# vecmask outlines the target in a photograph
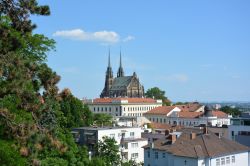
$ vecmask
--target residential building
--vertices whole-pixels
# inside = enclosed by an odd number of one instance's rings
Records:
[[[143,116],[144,113],[157,107],[162,106],[162,100],[157,100],[150,98],[97,98],[97,99],[85,101],[88,106],[93,113],[106,113],[116,117],[124,116],[135,117],[139,117]]]
[[[117,73],[117,77],[113,77],[113,73],[110,61],[110,51],[109,53],[109,57],[107,71],[106,70],[105,84],[104,88],[100,96],[101,98],[110,97],[139,97],[139,98],[144,96],[144,88],[140,82],[139,78],[138,78],[136,73],[134,72],[132,76],[125,76],[124,71],[122,65],[121,52],[120,55],[120,65]]]
[[[192,110],[188,109],[194,107],[180,106],[163,106],[161,107],[157,107],[145,113],[144,116],[146,117],[152,122],[167,124],[171,125],[192,126],[198,126],[203,125],[212,126],[216,126],[220,127],[224,125],[228,125],[230,124],[230,120],[232,116],[228,115],[225,113],[221,111],[217,110],[213,110],[209,107],[204,107],[204,109],[201,107],[197,107],[197,109],[190,109]]]
[[[143,146],[147,145],[148,141],[147,139],[141,138],[142,129],[137,127],[82,127],[78,128],[74,128],[72,132],[74,135],[76,142],[80,144],[81,145],[86,145],[90,151],[94,154],[95,154],[94,146],[97,144],[98,140],[103,140],[103,137],[108,136],[106,137],[114,138],[119,146],[119,148],[120,154],[123,160],[134,160],[138,163],[144,161],[144,151]]]
[[[211,132],[209,132],[206,127],[202,129],[198,129],[188,128],[184,129],[179,133],[173,132],[166,135],[164,140],[160,139],[153,141],[149,144],[144,147],[144,165],[147,166],[249,166],[249,148],[236,142],[230,140],[222,137],[217,136]]]
[[[250,116],[250,112],[244,112],[241,117],[237,118],[232,118],[231,121],[231,125],[228,126],[228,127],[229,133],[228,131],[229,137],[230,139],[240,143],[242,144],[250,147]]]

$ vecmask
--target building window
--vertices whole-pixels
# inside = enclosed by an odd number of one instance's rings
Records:
[[[225,165],[225,158],[221,158],[221,165]]]
[[[216,166],[220,166],[220,159],[216,159]]]
[[[132,153],[131,156],[132,159],[134,159],[138,158],[138,153]]]
[[[235,163],[235,156],[232,156],[232,163]]]
[[[158,152],[155,152],[155,158],[158,159]]]
[[[148,158],[150,158],[150,151],[148,149],[147,154]]]
[[[131,147],[133,148],[137,148],[138,147],[138,143],[131,143]]]
[[[226,164],[230,164],[230,157],[226,157]]]
[[[94,106],[94,110],[95,112],[95,108]]]
[[[134,132],[130,132],[130,137],[134,137]]]
[[[165,158],[166,156],[166,154],[164,153],[162,153],[162,158]]]

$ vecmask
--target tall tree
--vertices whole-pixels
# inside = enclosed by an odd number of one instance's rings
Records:
[[[96,145],[97,156],[103,159],[108,166],[119,165],[120,165],[120,160],[119,149],[119,145],[118,147],[117,143],[114,138],[104,137],[103,136],[103,141],[100,141],[99,139],[97,146]]]
[[[148,89],[146,93],[145,94],[146,97],[150,98],[161,99],[163,101],[163,105],[171,105],[170,99],[169,101],[168,99],[165,95],[165,91],[164,91],[157,87],[153,87],[153,88]]]

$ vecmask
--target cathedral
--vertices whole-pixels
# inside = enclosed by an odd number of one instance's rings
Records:
[[[117,77],[113,77],[113,73],[112,68],[110,62],[110,53],[109,51],[108,66],[106,71],[105,84],[104,88],[100,96],[102,98],[111,97],[109,98],[120,97],[138,98],[142,98],[144,95],[144,88],[140,83],[139,79],[136,74],[135,71],[132,76],[125,76],[124,71],[122,66],[121,51],[120,54],[120,63],[119,68],[117,73]]]

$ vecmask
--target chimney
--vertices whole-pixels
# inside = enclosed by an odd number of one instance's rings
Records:
[[[172,144],[174,144],[176,140],[176,135],[175,134],[171,134],[170,137]]]
[[[203,129],[203,134],[208,134],[208,130],[206,125]]]
[[[170,131],[169,130],[165,130],[165,136],[169,135]]]
[[[196,138],[196,133],[191,132],[190,135],[190,139],[192,140]]]

